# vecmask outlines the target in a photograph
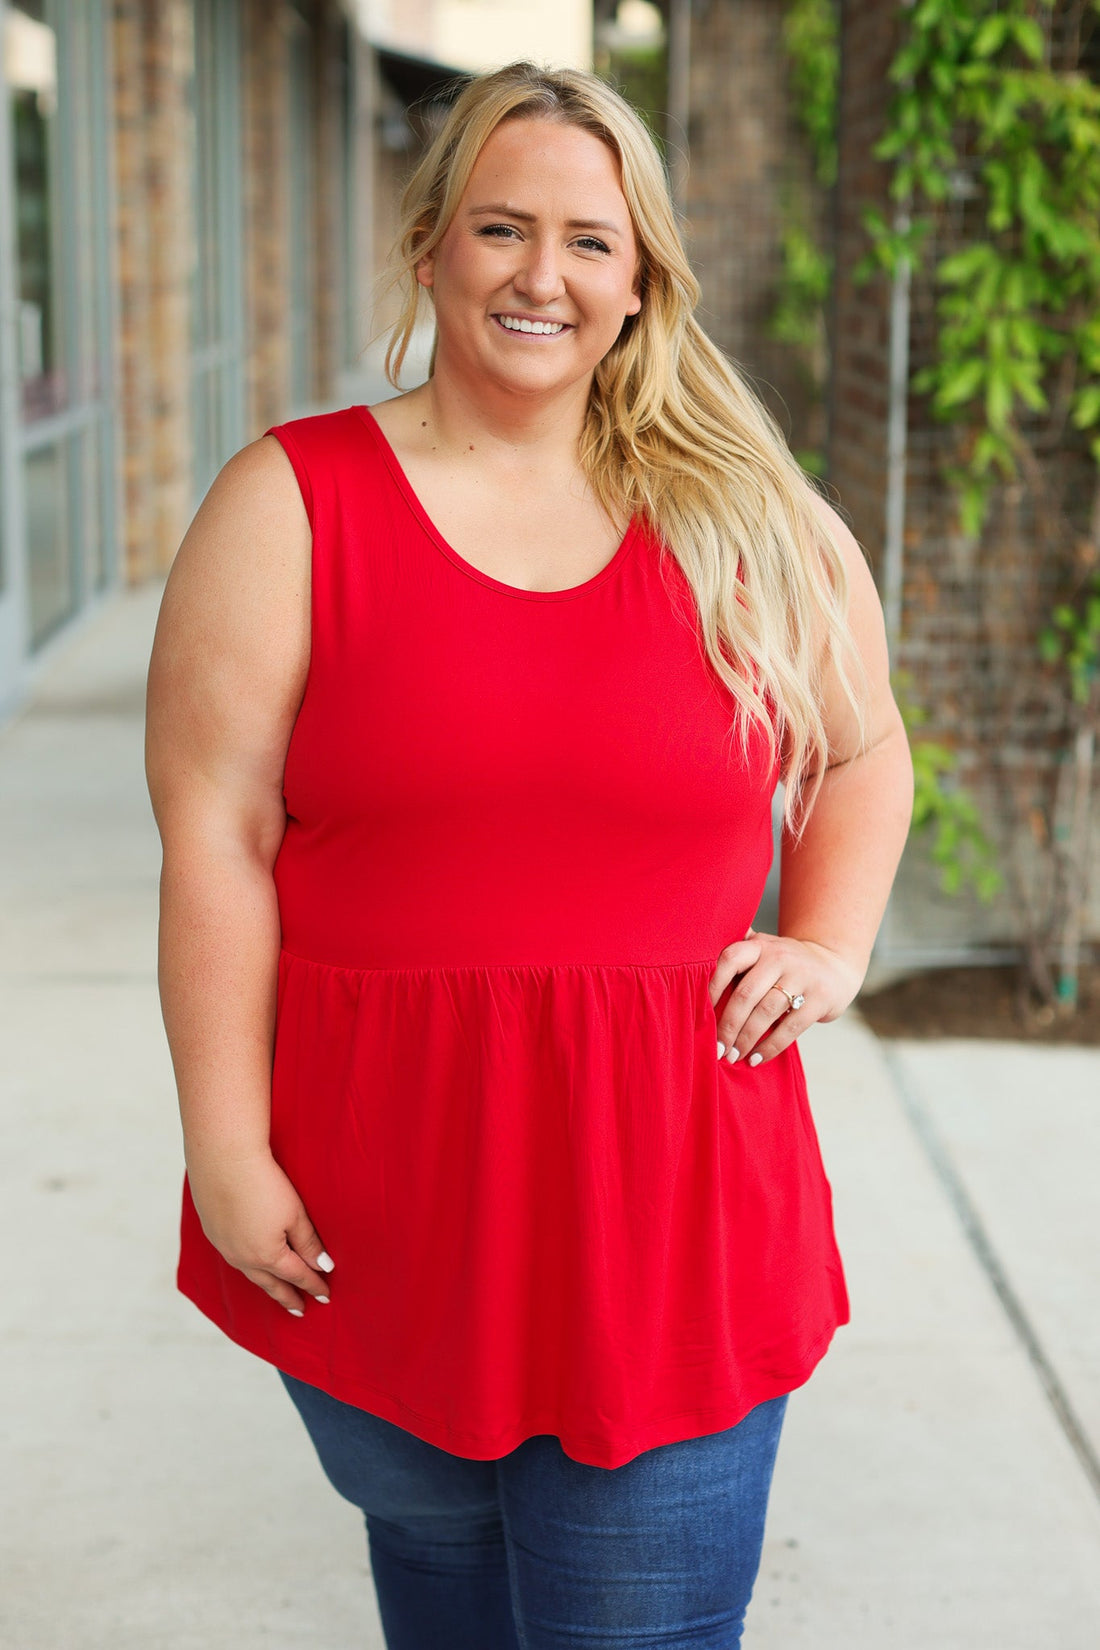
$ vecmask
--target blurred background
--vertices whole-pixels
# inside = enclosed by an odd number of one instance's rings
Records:
[[[751,381],[866,551],[878,584],[918,781],[913,830],[857,1010],[802,1040],[853,1300],[853,1323],[790,1411],[747,1643],[759,1650],[1093,1649],[1100,1640],[1100,1259],[1095,1181],[1100,1152],[1100,904],[1096,759],[1100,685],[1100,0],[56,0],[0,1],[0,1152],[5,1210],[28,1245],[4,1292],[0,1408],[10,1529],[0,1549],[0,1643],[11,1650],[377,1644],[360,1537],[331,1498],[265,1369],[232,1349],[172,1292],[180,1148],[155,984],[157,845],[140,767],[144,679],[160,593],[177,546],[220,465],[274,422],[390,395],[381,367],[393,302],[379,291],[399,191],[464,76],[518,58],[596,70],[627,94],[659,142],[702,293],[701,321]],[[404,388],[423,379],[432,339],[420,337],[405,368]],[[774,922],[774,875],[760,926]]]

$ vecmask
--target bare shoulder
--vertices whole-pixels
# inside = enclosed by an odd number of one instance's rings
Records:
[[[185,773],[187,766],[229,772],[235,762],[243,776],[256,762],[273,776],[286,746],[308,672],[311,529],[294,470],[276,437],[265,436],[245,446],[223,466],[199,507],[179,547],[167,581],[153,644],[148,683],[147,752],[155,764],[161,757]]]
[[[204,577],[231,583],[259,575],[289,575],[295,583],[303,568],[308,573],[310,527],[297,479],[284,449],[274,436],[264,436],[240,449],[223,466],[202,501],[175,557],[169,582],[181,582],[201,571]]]
[[[829,531],[842,559],[848,587],[848,623],[855,642],[868,663],[867,654],[875,655],[876,663],[881,664],[880,655],[885,647],[885,633],[882,606],[871,568],[863,548],[837,509],[807,483],[807,498],[816,517]]]
[[[235,659],[263,672],[290,664],[308,628],[311,529],[291,463],[276,438],[267,435],[241,449],[222,468],[202,502],[178,550],[168,578],[158,627],[157,644],[190,654],[223,655],[226,664]]]
[[[813,487],[807,484],[806,491],[807,499],[818,519],[829,530],[841,554],[850,580],[854,577],[861,583],[865,579],[873,585],[873,580],[865,552],[839,511]]]
[[[865,721],[864,730],[868,745],[875,745],[898,727],[899,717],[890,686],[890,664],[883,609],[872,571],[861,545],[836,508],[807,483],[807,490],[815,515],[829,529],[842,559],[848,585],[847,630],[865,672],[862,697]],[[843,760],[855,753],[859,743],[859,730],[840,680],[837,658],[828,650],[823,663],[821,690],[823,718],[834,759]]]

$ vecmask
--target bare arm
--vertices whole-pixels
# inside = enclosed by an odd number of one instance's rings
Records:
[[[163,847],[159,955],[161,1004],[178,1087],[189,1183],[205,1232],[221,1253],[289,1309],[301,1312],[300,1288],[319,1297],[328,1291],[315,1266],[322,1249],[296,1194],[269,1150],[270,1083],[280,926],[272,868],[286,826],[281,784],[286,752],[309,666],[310,526],[292,468],[277,440],[266,436],[235,455],[218,475],[183,540],[168,579],[156,630],[148,678],[145,772]]]
[[[911,822],[913,774],[907,736],[889,685],[889,666],[882,610],[871,574],[854,536],[826,503],[815,495],[816,508],[828,512],[844,553],[850,588],[849,628],[868,674],[867,742],[860,752],[851,711],[834,668],[825,678],[823,712],[830,754],[819,793],[799,840],[786,831],[782,839],[779,935],[751,934],[723,950],[710,990],[715,1004],[731,979],[741,975],[720,1018],[719,1035],[730,1059],[748,1054],[753,1065],[778,1053],[813,1022],[833,1020],[849,1005],[862,983]],[[783,991],[806,998],[798,1009],[791,1008]]]

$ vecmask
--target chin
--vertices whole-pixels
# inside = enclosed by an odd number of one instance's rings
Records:
[[[567,365],[534,359],[525,363],[503,362],[498,359],[485,367],[488,373],[500,383],[520,391],[552,393],[565,391],[582,381],[589,381],[596,366],[573,362]]]

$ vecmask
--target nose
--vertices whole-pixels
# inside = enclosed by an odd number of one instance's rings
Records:
[[[535,307],[545,305],[560,297],[565,289],[559,250],[549,239],[533,238],[526,244],[526,255],[513,275],[513,284],[517,291],[526,296]]]

